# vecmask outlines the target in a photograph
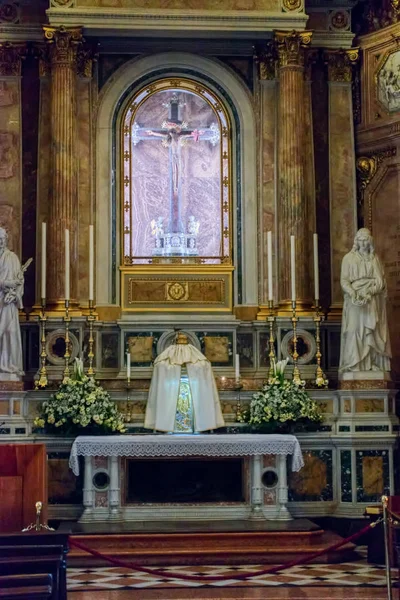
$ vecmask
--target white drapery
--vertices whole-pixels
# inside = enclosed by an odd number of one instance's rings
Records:
[[[179,390],[182,366],[186,366],[192,396],[194,416],[194,425],[195,431],[205,431],[218,428],[224,425],[217,388],[210,363],[203,354],[190,344],[172,344],[155,360],[154,368],[146,410],[144,427],[155,430],[169,432],[174,430],[176,412]]]

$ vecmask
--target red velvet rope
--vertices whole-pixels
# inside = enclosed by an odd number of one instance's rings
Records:
[[[318,557],[324,554],[338,549],[348,543],[352,542],[360,537],[376,525],[374,523],[370,523],[360,531],[324,549],[314,553],[306,557],[290,561],[282,565],[276,565],[254,572],[246,572],[232,576],[228,575],[189,575],[179,572],[168,571],[148,568],[135,563],[127,562],[107,556],[80,543],[70,538],[68,543],[72,546],[111,563],[119,567],[130,569],[165,578],[204,582],[212,582],[232,580],[238,581],[263,575],[276,573],[301,564],[305,564]]]

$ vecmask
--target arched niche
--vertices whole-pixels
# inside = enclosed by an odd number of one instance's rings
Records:
[[[115,133],[118,129],[125,97],[147,79],[149,83],[160,77],[187,75],[210,88],[220,97],[230,115],[233,128],[233,150],[235,158],[233,165],[233,180],[237,182],[232,191],[234,236],[233,240],[235,273],[234,278],[234,304],[254,306],[258,304],[257,259],[257,205],[256,164],[256,128],[253,108],[250,94],[242,82],[228,68],[217,61],[187,53],[163,53],[129,61],[117,70],[107,82],[100,94],[96,125],[96,288],[97,306],[120,305],[119,271],[121,242],[118,224],[120,220],[116,172],[115,149],[116,140]]]

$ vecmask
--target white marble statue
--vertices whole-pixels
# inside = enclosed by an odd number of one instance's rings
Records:
[[[363,227],[356,234],[352,250],[343,257],[341,272],[341,286],[344,293],[344,299],[341,338],[340,373],[353,372],[390,371],[390,363],[391,353],[386,308],[386,285],[382,266],[374,250],[373,241],[370,231]]]
[[[19,381],[23,373],[23,366],[21,336],[18,311],[23,307],[22,300],[24,285],[24,271],[16,254],[7,248],[8,235],[4,229],[0,227],[0,381]],[[23,268],[26,269],[29,263]]]

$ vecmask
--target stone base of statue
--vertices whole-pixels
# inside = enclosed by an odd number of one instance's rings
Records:
[[[11,373],[9,379],[3,378],[3,373],[0,380],[0,390],[3,391],[22,391],[24,388],[24,382],[20,380],[22,379],[16,375],[14,375],[12,379]]]
[[[339,374],[339,381],[369,381],[391,381],[390,371],[373,370],[368,371],[350,371]]]

